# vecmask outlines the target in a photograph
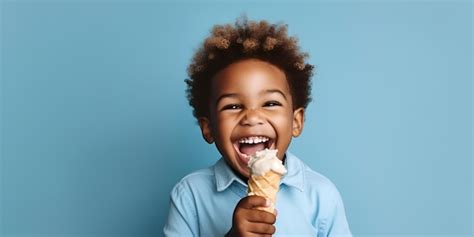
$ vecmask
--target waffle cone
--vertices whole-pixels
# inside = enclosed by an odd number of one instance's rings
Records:
[[[261,176],[257,175],[251,175],[248,181],[248,195],[255,195],[264,197],[272,201],[271,207],[258,207],[257,209],[266,211],[274,214],[274,205],[276,202],[276,198],[280,183],[281,175],[278,173],[270,171]]]

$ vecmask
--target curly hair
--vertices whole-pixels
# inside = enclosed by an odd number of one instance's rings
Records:
[[[311,78],[313,74],[314,66],[304,62],[310,56],[304,52],[300,52],[297,38],[292,36],[288,37],[286,24],[269,24],[266,20],[258,21],[249,21],[245,16],[237,19],[234,25],[229,24],[221,25],[216,25],[212,28],[210,36],[204,40],[203,44],[196,52],[188,69],[188,74],[190,78],[185,80],[187,87],[186,92],[189,103],[193,108],[193,114],[196,118],[203,117],[209,117],[209,103],[211,92],[212,79],[216,73],[235,62],[247,59],[258,59],[269,63],[276,66],[284,72],[293,98],[293,109],[300,108],[306,108],[311,99],[310,95],[311,91]]]

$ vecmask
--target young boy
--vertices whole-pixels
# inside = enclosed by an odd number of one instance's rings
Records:
[[[233,25],[218,25],[213,28],[211,36],[205,39],[203,46],[197,51],[188,70],[190,78],[187,82],[187,95],[202,132],[203,137],[210,145],[214,142],[222,157],[216,164],[208,168],[194,172],[182,179],[172,190],[169,214],[164,230],[165,236],[319,236],[352,236],[346,219],[344,207],[340,194],[332,182],[320,174],[312,170],[294,155],[287,151],[292,138],[301,135],[304,123],[304,112],[310,100],[310,86],[313,66],[304,62],[308,55],[299,51],[296,38],[287,36],[287,25],[273,25],[264,21],[256,22],[243,19],[239,20]],[[273,205],[267,199],[257,196],[247,196],[248,164],[249,156],[265,148],[278,150],[277,156],[283,163],[288,172],[282,177],[274,214],[255,208]]]

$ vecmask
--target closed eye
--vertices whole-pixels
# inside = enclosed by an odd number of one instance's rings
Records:
[[[265,102],[264,107],[268,107],[281,106],[282,104],[280,102],[276,101],[267,101],[269,102]]]
[[[243,107],[239,104],[227,104],[229,105],[225,105],[221,110],[235,110],[240,109]]]

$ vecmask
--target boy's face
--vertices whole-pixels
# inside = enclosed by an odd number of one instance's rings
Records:
[[[292,97],[284,72],[269,63],[254,59],[248,59],[230,65],[217,73],[213,79],[210,103],[210,118],[203,117],[198,120],[204,137],[208,143],[215,142],[219,151],[233,169],[245,177],[249,177],[249,172],[247,166],[249,156],[257,151],[267,148],[272,149],[278,149],[278,159],[282,159],[288,147],[293,136],[298,136],[303,129],[304,113],[303,107],[293,110]]]

